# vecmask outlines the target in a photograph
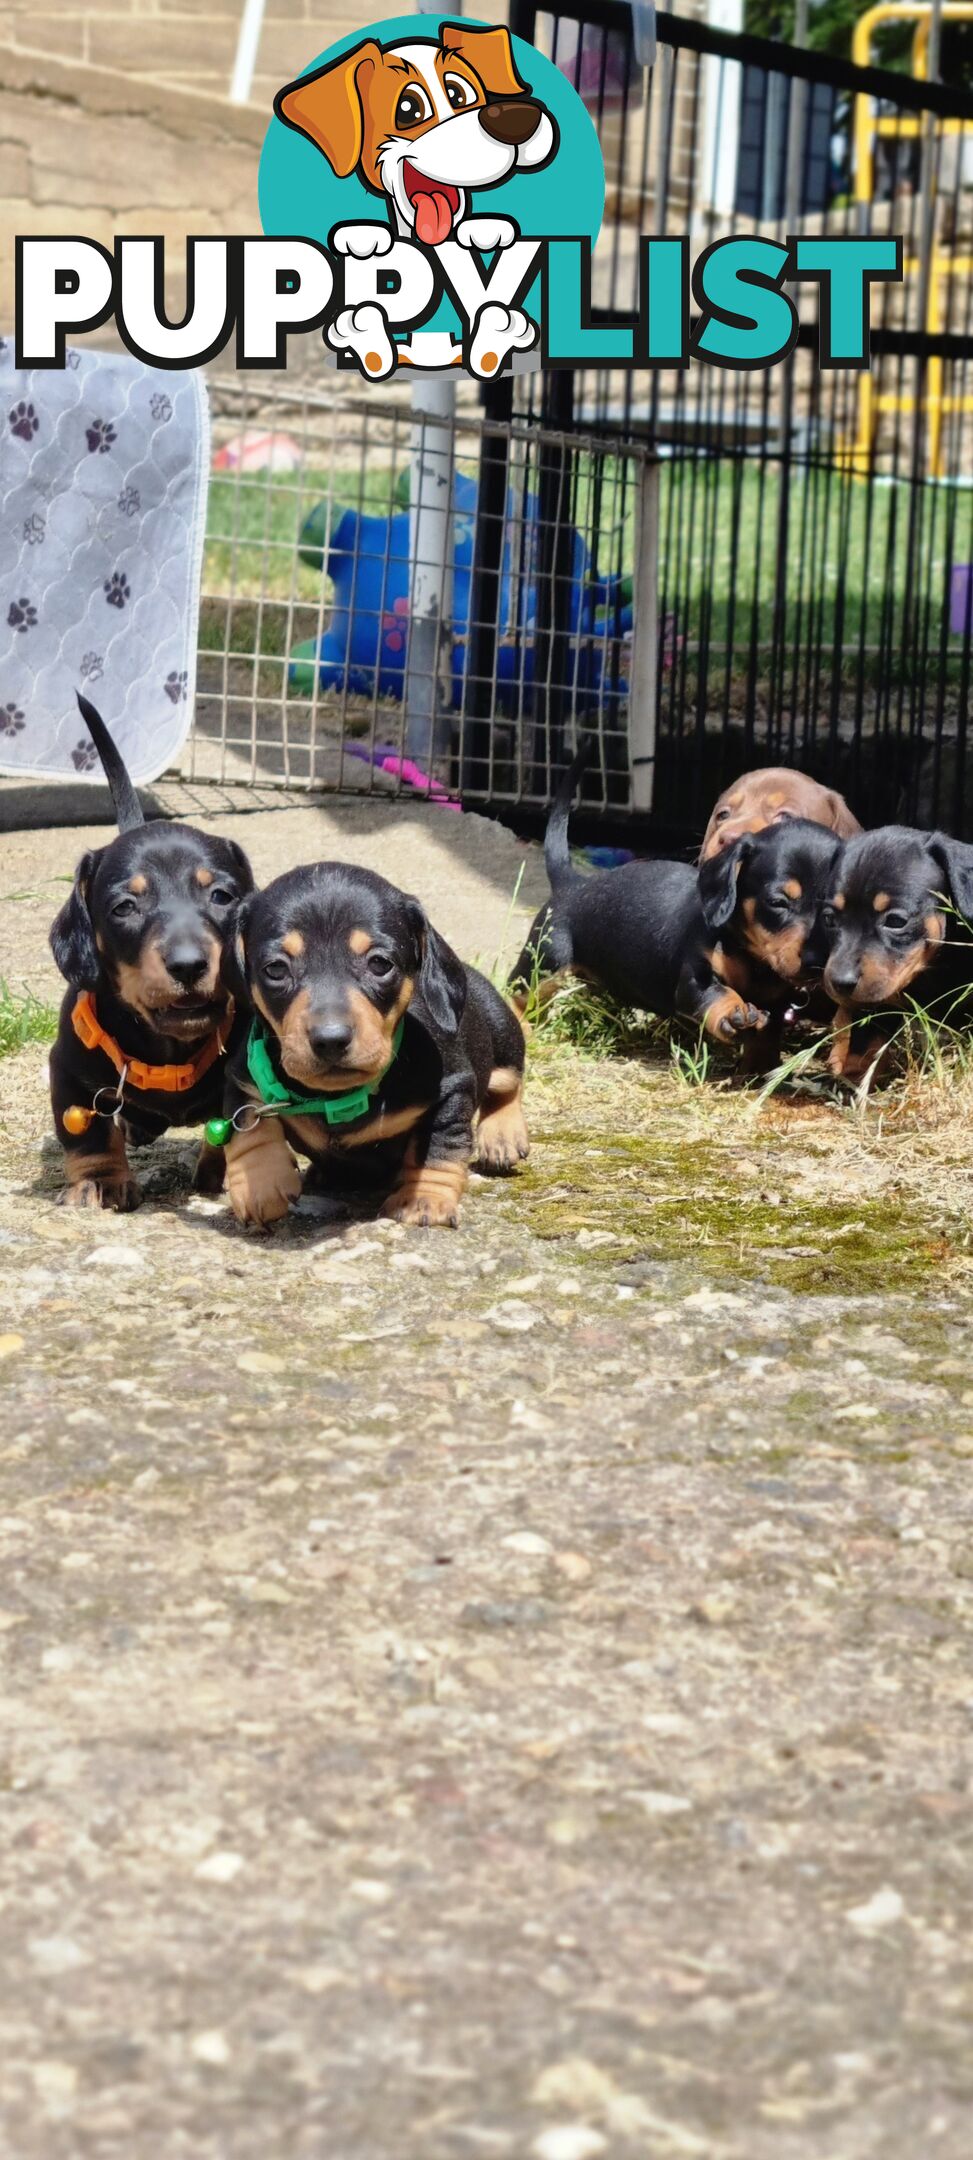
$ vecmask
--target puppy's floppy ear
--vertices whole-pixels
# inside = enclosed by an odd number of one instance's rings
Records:
[[[221,980],[237,1005],[245,1007],[250,1006],[250,1001],[244,934],[250,907],[250,898],[244,898],[237,911],[233,935],[224,946],[220,967]]]
[[[324,155],[338,178],[348,178],[360,162],[364,143],[364,119],[362,98],[367,96],[376,68],[384,63],[380,46],[369,39],[328,66],[296,80],[279,91],[274,100],[274,113],[289,127],[308,138]]]
[[[698,890],[705,924],[710,931],[718,931],[729,923],[736,909],[738,879],[742,866],[753,855],[756,836],[750,832],[742,835],[727,849],[700,864],[698,874]]]
[[[514,60],[510,34],[506,27],[479,29],[445,21],[440,28],[440,42],[444,54],[454,54],[466,62],[478,76],[489,96],[512,96],[524,93],[527,87],[519,75]]]
[[[88,891],[102,851],[88,851],[78,864],[72,893],[56,917],[49,934],[50,947],[57,967],[71,987],[92,989],[97,985],[100,971],[100,959],[88,905]]]
[[[826,792],[830,813],[830,828],[840,839],[844,840],[856,837],[863,829],[842,795],[837,790],[829,789]]]
[[[410,899],[408,906],[410,924],[415,935],[419,960],[417,990],[433,1022],[444,1034],[453,1035],[457,1032],[466,1003],[467,983],[465,970],[455,954],[430,924],[420,903]]]
[[[962,917],[969,923],[973,923],[973,847],[942,833],[932,833],[926,843],[928,851],[942,872],[945,892]]]
[[[232,857],[237,878],[242,894],[251,894],[254,889],[254,879],[251,865],[243,848],[233,841],[224,842]]]

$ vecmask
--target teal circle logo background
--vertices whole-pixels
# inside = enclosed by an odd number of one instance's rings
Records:
[[[516,221],[525,237],[589,236],[594,243],[601,226],[605,194],[604,165],[595,127],[574,87],[552,61],[523,39],[511,38],[518,73],[557,122],[561,141],[552,162],[536,172],[514,170],[507,182],[471,192],[471,214],[502,214]],[[259,166],[258,195],[261,223],[265,235],[306,237],[326,245],[336,224],[363,222],[390,223],[386,199],[367,189],[356,174],[339,180],[321,151],[274,116],[268,128]],[[344,37],[312,59],[301,73],[308,74],[372,38],[384,46],[427,40],[438,42],[442,23],[454,19],[440,14],[399,16],[365,26]],[[455,19],[465,30],[496,27],[465,17]]]

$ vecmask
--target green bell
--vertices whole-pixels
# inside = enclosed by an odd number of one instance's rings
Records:
[[[224,1117],[214,1117],[207,1121],[204,1128],[205,1143],[214,1148],[224,1147],[232,1136],[234,1128],[231,1120]]]

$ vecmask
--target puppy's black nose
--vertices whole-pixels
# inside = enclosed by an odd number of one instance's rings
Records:
[[[353,1031],[351,1024],[337,1020],[331,1020],[311,1024],[308,1028],[308,1042],[314,1056],[324,1062],[334,1061],[343,1055],[351,1043]]]
[[[479,110],[480,125],[489,136],[502,144],[514,147],[526,142],[536,131],[542,116],[542,107],[531,99],[519,96],[513,100],[491,101]]]
[[[842,998],[850,997],[857,988],[858,980],[858,973],[846,971],[838,973],[831,969],[828,973],[828,983],[833,992]]]
[[[185,989],[190,989],[198,984],[207,971],[210,956],[199,945],[188,940],[181,940],[170,947],[164,954],[165,965],[170,976]]]

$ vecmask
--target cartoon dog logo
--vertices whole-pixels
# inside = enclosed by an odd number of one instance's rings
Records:
[[[369,191],[385,198],[390,222],[339,226],[331,237],[336,251],[360,259],[387,253],[397,237],[437,250],[450,240],[484,253],[511,246],[519,227],[507,217],[470,215],[470,194],[502,184],[517,169],[535,171],[551,162],[558,148],[558,125],[519,75],[508,30],[443,22],[437,41],[420,39],[383,46],[371,38],[279,91],[273,105],[279,119],[315,144],[340,179],[356,174]],[[336,349],[351,352],[372,376],[388,374],[399,358],[419,360],[416,339],[396,353],[382,309],[375,303],[340,310],[327,335]],[[511,350],[533,344],[537,330],[522,311],[493,302],[479,312],[489,319],[474,325],[470,356],[475,372],[486,338],[492,374]],[[456,348],[437,360],[428,349],[423,364],[456,363],[461,350]]]

